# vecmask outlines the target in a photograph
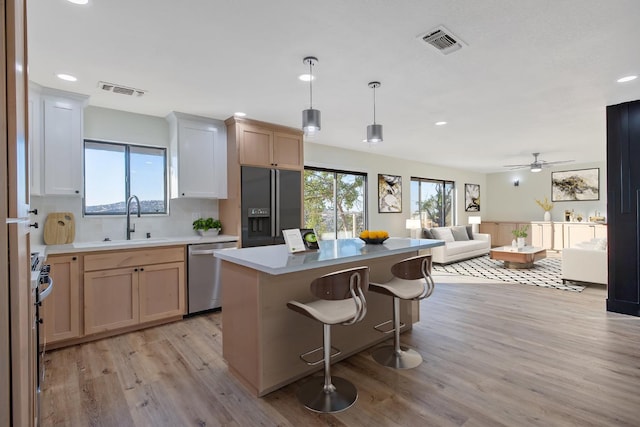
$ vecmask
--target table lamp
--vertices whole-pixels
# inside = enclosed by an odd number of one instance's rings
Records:
[[[479,233],[479,224],[481,224],[481,217],[479,216],[469,216],[468,219],[468,223],[472,225],[472,233]]]
[[[411,238],[415,239],[419,239],[420,238],[420,234],[419,230],[421,229],[421,224],[419,219],[407,219],[406,222],[406,229],[411,230],[410,233]]]

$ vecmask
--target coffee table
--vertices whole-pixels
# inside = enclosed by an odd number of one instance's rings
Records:
[[[490,258],[493,259],[504,261],[504,267],[515,269],[532,268],[536,261],[546,258],[546,250],[539,247],[527,246],[520,248],[509,246],[492,248],[490,251]]]

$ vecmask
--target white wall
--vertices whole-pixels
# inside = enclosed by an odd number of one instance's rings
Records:
[[[305,142],[304,150],[305,164],[304,165],[368,173],[368,225],[370,229],[379,230],[386,230],[393,236],[409,236],[410,232],[405,229],[405,220],[409,218],[411,213],[410,198],[410,181],[412,177],[453,180],[456,186],[456,212],[455,217],[458,224],[467,224],[467,216],[479,214],[464,212],[464,183],[480,184],[481,210],[480,215],[484,214],[486,187],[485,174],[477,173],[431,165],[425,162],[409,161],[404,159],[392,158],[375,154],[375,146],[370,153],[348,150],[335,147]],[[378,213],[377,177],[378,173],[402,176],[402,213]]]
[[[599,168],[600,180],[600,201],[585,201],[555,202],[551,214],[553,221],[564,221],[564,210],[570,210],[582,214],[584,221],[597,210],[602,216],[606,216],[607,185],[606,180],[606,161],[593,163],[564,165],[553,168],[545,169],[538,173],[533,173],[526,169],[501,173],[487,174],[486,179],[488,190],[482,206],[487,208],[482,215],[482,220],[505,221],[542,221],[544,212],[536,203],[535,199],[542,200],[546,197],[551,201],[551,172],[595,168]],[[519,180],[519,186],[515,187],[513,183],[515,179]]]
[[[84,138],[164,147],[168,147],[170,138],[168,121],[162,118],[91,106],[84,109]],[[198,216],[218,218],[218,200],[198,199],[174,199],[169,201],[169,215],[146,216],[139,218],[132,216],[132,223],[135,223],[136,232],[132,234],[132,239],[145,238],[148,232],[153,237],[187,236],[195,233],[192,229],[192,221]],[[126,222],[124,217],[82,217],[82,200],[76,197],[56,196],[31,196],[31,208],[37,208],[39,221],[43,225],[49,212],[73,212],[76,222],[76,242],[102,240],[107,237],[113,240],[126,239]],[[32,244],[43,244],[43,227],[32,231]]]

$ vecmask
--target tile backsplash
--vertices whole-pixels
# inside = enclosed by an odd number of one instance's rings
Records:
[[[32,216],[32,220],[39,223],[39,229],[31,229],[31,245],[44,245],[44,225],[48,214],[52,212],[72,212],[75,218],[75,242],[99,241],[108,238],[112,240],[122,240],[126,238],[126,220],[124,216],[111,217],[107,216],[89,217],[82,217],[82,199],[77,197],[53,196],[31,196],[31,209],[38,209],[38,215]],[[135,214],[135,207],[132,211],[131,223],[135,225],[135,231],[130,239],[145,239],[148,232],[152,237],[174,237],[189,236],[196,233],[192,228],[192,221],[200,216],[218,218],[218,201],[207,199],[171,199],[169,203],[169,215],[143,216],[139,219]]]

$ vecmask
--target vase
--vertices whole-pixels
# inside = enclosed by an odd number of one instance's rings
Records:
[[[519,248],[523,248],[525,245],[525,238],[523,237],[518,237],[517,240],[517,247]]]
[[[203,230],[197,230],[198,234],[203,237],[210,237],[219,235],[220,229],[210,229],[205,231]]]
[[[551,216],[550,211],[544,211],[544,221],[548,221],[547,222],[551,221]]]

